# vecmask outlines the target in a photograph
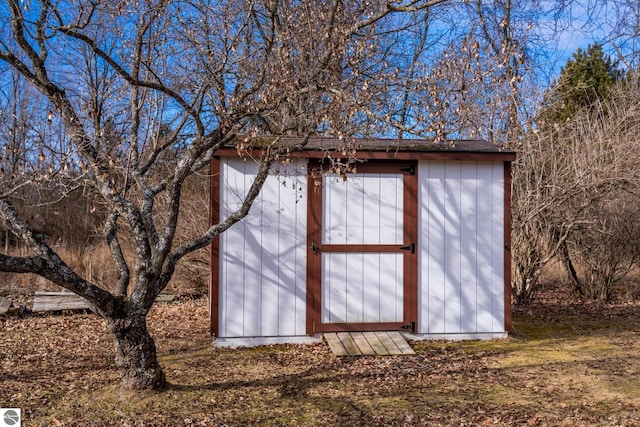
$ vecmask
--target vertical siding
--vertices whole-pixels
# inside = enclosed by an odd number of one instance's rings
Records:
[[[478,197],[478,165],[474,162],[464,164],[461,171],[460,190],[460,215],[461,219],[460,226],[460,236],[461,242],[460,249],[460,291],[461,295],[460,304],[461,321],[460,326],[460,331],[478,331],[478,312],[477,308],[478,298],[478,282],[477,278],[478,256],[478,241],[479,221],[478,202],[482,203]]]
[[[461,215],[461,165],[459,161],[445,162],[445,166],[444,231],[445,237],[443,251],[445,274],[444,278],[445,298],[444,333],[461,333],[461,300],[463,292],[461,278],[461,251],[463,243],[461,233],[461,227],[464,219]]]
[[[492,284],[492,286],[482,286],[477,289],[477,308],[478,332],[492,332],[494,329],[494,312],[496,301],[494,294],[497,290],[494,284],[494,268],[493,260],[497,254],[491,251],[494,245],[494,210],[491,204],[485,202],[478,207],[478,214],[483,220],[484,226],[477,230],[478,236],[478,249],[481,254],[492,254],[491,258],[485,256],[478,265],[477,276],[480,283]],[[483,195],[485,200],[493,200],[495,191],[493,183],[494,177],[494,169],[487,167],[483,168],[479,168],[478,181],[479,188],[485,189]],[[503,244],[498,247],[502,248]]]
[[[323,224],[323,243],[328,244],[400,244],[403,240],[403,179],[402,175],[366,173],[348,177],[346,181],[339,177],[329,176],[323,178],[323,197],[324,201]]]
[[[493,331],[504,331],[505,327],[505,315],[504,294],[505,290],[504,279],[504,249],[505,245],[504,234],[504,226],[505,222],[504,213],[504,165],[500,163],[487,163],[486,167],[491,169],[492,177],[491,193],[493,202],[492,219],[491,228],[492,232],[493,250],[491,258],[492,264],[492,311]],[[488,258],[480,262],[489,262]]]
[[[396,253],[322,253],[323,283],[321,321],[324,323],[399,322],[403,320],[403,281],[402,254]]]
[[[419,233],[418,237],[419,259],[419,327],[421,333],[434,332],[445,332],[445,252],[446,248],[445,227],[445,164],[441,162],[420,162],[418,166],[419,194]]]
[[[322,307],[321,318],[323,323],[343,323],[347,321],[347,283],[346,279],[347,271],[347,253],[322,253]]]
[[[400,322],[403,318],[403,254],[393,253],[356,253],[322,252],[322,300],[321,319],[322,323]],[[366,173],[348,177],[346,181],[332,176],[323,177],[323,244],[401,244],[403,240],[403,176],[399,174]]]
[[[499,162],[424,161],[419,163],[418,174],[420,191],[419,198],[419,333],[444,334],[487,332],[504,332],[503,223],[504,210],[503,197],[503,164]]]
[[[220,238],[220,283],[219,332],[221,337],[284,336],[305,335],[306,295],[306,200],[307,194],[305,161],[301,160],[285,167],[281,165],[279,172],[268,177],[248,216],[225,232]],[[257,164],[253,162],[227,158],[221,162],[221,219],[233,212],[241,203],[257,172]]]

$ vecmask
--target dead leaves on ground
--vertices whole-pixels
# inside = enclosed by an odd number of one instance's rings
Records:
[[[239,349],[217,349],[210,345],[206,300],[158,304],[149,315],[149,327],[157,343],[161,363],[171,384],[164,392],[138,395],[118,390],[118,373],[113,363],[113,344],[106,328],[93,314],[25,317],[0,320],[0,404],[23,409],[25,425],[194,425],[529,425],[632,425],[640,423],[637,380],[640,376],[639,344],[640,306],[631,304],[607,307],[537,306],[517,311],[515,322],[519,337],[490,342],[416,342],[417,356],[336,358],[325,344],[268,346]]]

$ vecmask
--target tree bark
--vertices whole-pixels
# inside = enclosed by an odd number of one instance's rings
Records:
[[[155,344],[147,329],[145,315],[140,316],[129,316],[123,319],[107,320],[114,338],[115,350],[115,363],[120,371],[122,389],[141,390],[161,390],[166,382],[165,375],[157,360],[157,353]]]
[[[571,284],[572,289],[572,293],[575,295],[584,296],[584,287],[579,278],[571,257],[569,251],[568,246],[566,241],[564,241],[561,246],[560,255],[567,272],[569,280]]]

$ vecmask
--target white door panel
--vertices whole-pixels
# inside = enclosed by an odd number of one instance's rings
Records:
[[[324,200],[323,223],[323,244],[402,244],[403,234],[403,176],[399,174],[382,174],[376,173],[351,175],[345,180],[331,176],[323,177],[323,196]]]
[[[393,245],[402,246],[404,242],[403,207],[404,177],[399,173],[362,173],[349,176],[346,180],[332,176],[323,177],[323,226],[322,241],[324,249],[322,255],[322,300],[321,323],[366,323],[403,322],[403,252],[388,253],[381,251],[346,252],[338,249],[332,250],[330,245]]]
[[[322,323],[364,323],[401,322],[403,318],[403,253],[323,253],[322,257],[323,271],[322,314]]]

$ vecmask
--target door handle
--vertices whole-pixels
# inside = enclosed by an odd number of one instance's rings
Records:
[[[312,243],[309,248],[312,252],[317,253],[319,252],[319,247],[317,246],[313,243]]]
[[[410,245],[400,247],[399,249],[409,251],[413,254],[414,252],[415,254],[415,243],[408,244]]]

